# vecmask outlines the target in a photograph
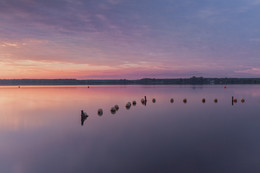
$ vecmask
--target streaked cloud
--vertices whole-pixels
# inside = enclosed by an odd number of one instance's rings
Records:
[[[242,70],[238,70],[234,72],[239,73],[243,73],[249,75],[258,75],[256,76],[260,75],[260,68],[258,67],[253,67],[248,69]]]

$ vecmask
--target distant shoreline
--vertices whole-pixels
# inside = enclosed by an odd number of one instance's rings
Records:
[[[180,78],[176,79],[172,78],[172,79],[169,78],[165,79],[147,78],[136,80],[118,79],[120,80],[87,80],[67,79],[0,79],[0,85],[2,86],[31,85],[211,85],[215,84],[217,85],[238,84],[260,84],[260,78],[210,78],[196,77],[192,77],[190,78]]]

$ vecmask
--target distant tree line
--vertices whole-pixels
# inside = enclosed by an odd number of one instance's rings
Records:
[[[128,80],[124,79],[116,80],[88,80],[66,79],[0,79],[0,85],[172,85],[176,84],[176,85],[180,84],[185,85],[199,85],[206,84],[204,85],[213,84],[260,84],[260,78],[210,78],[196,77],[194,76],[190,78],[164,79],[146,78],[138,80]]]

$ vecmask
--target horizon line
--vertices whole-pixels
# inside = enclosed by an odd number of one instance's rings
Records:
[[[78,81],[85,80],[131,80],[129,81],[133,80],[137,80],[150,79],[185,79],[198,78],[215,79],[226,79],[224,78],[229,79],[260,79],[260,77],[205,77],[199,76],[201,77],[193,76],[191,77],[187,77],[171,78],[151,78],[147,77],[147,78],[129,79],[125,78],[115,79],[85,79],[69,78],[20,78],[4,79],[0,79],[1,80],[80,80]]]

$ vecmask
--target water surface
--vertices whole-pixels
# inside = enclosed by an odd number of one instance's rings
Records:
[[[28,86],[16,87],[0,86],[0,171],[4,173],[33,173],[60,172],[64,173],[77,172],[132,172],[220,172],[260,172],[260,85],[230,85],[225,90],[223,86],[208,85],[200,86],[151,86],[90,86],[90,89],[86,86]],[[82,127],[80,112],[82,108],[89,116]],[[128,101],[132,101],[137,100],[137,104],[128,110],[124,107]],[[114,104],[119,104],[119,109],[115,114],[111,114],[110,109]],[[147,106],[142,105],[140,99],[147,95]],[[100,116],[96,115],[99,108],[104,109],[104,114]],[[232,106],[231,101],[232,95],[239,100]],[[183,103],[183,98],[187,98],[187,104]],[[152,103],[152,98],[156,98],[156,103]],[[170,98],[174,98],[174,103],[170,103]],[[245,103],[241,103],[241,98],[245,98]],[[206,102],[202,103],[202,98],[206,98]],[[213,102],[216,97],[219,103]]]

